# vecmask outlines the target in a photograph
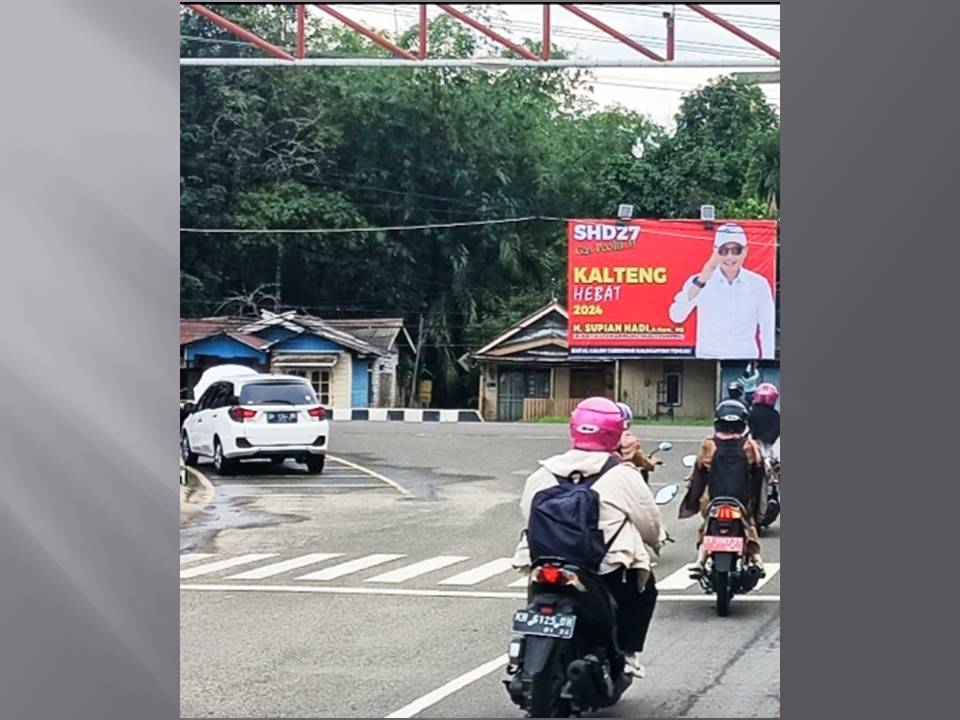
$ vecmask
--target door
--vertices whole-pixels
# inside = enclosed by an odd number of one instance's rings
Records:
[[[499,375],[497,396],[498,402],[497,419],[503,421],[515,421],[522,418],[525,381],[523,371],[513,370],[502,370]]]
[[[225,393],[225,387],[223,383],[215,383],[206,390],[200,400],[197,411],[187,420],[190,425],[189,435],[191,446],[195,452],[208,456],[212,456],[212,442],[215,421],[214,414],[219,414],[218,401]]]

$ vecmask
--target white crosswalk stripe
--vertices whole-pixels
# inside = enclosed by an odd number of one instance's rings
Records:
[[[229,576],[225,579],[244,580],[258,580],[277,575],[330,559],[342,556],[342,553],[312,553],[288,560],[270,564],[262,567]]]
[[[760,579],[754,589],[754,591],[760,589],[770,581],[778,572],[780,568],[780,563],[764,562],[763,565],[766,573],[765,577]]]
[[[503,573],[511,569],[512,558],[499,558],[480,566],[441,581],[437,584],[442,585],[458,585],[462,586],[473,585]]]
[[[180,556],[180,579],[210,575],[244,565],[252,565],[273,558],[277,560],[227,575],[224,580],[262,580],[337,558],[343,558],[345,553],[329,552],[315,552],[284,559],[277,558],[277,553],[251,553],[205,562],[199,562],[217,557],[216,553],[185,553]],[[527,575],[518,576],[512,565],[512,557],[499,557],[446,577],[442,574],[432,579],[419,581],[442,586],[475,586],[486,582],[488,587],[499,585],[510,588],[525,588],[528,583]],[[420,578],[470,560],[469,556],[439,555],[400,566],[368,578],[363,582],[395,585]],[[406,554],[390,553],[375,553],[340,562],[295,578],[298,582],[331,581],[405,558]],[[657,589],[662,592],[685,592],[699,587],[697,581],[689,577],[689,565],[684,565],[675,571],[657,579]],[[780,562],[765,562],[766,576],[759,581],[754,590],[755,593],[779,576]]]
[[[658,591],[678,591],[685,590],[697,584],[697,580],[690,578],[688,566],[686,565],[673,573],[663,578],[657,578],[656,583],[656,587]]]
[[[399,583],[427,573],[470,559],[464,556],[438,556],[433,558],[416,563],[370,578],[365,582],[394,583]]]
[[[405,557],[403,554],[375,554],[336,565],[296,578],[299,581],[331,580],[385,563]]]
[[[193,567],[180,571],[180,578],[185,579],[213,573],[234,567],[274,557],[276,553],[254,553],[226,559]]]

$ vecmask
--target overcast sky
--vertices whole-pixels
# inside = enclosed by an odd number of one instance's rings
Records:
[[[704,61],[774,61],[771,57],[682,5],[660,4],[582,4],[582,9],[661,55],[665,54],[666,23],[661,14],[676,7],[676,59]],[[617,103],[644,113],[661,125],[672,125],[682,96],[714,77],[736,71],[730,68],[698,69],[662,68],[640,69],[593,69],[597,81],[591,97],[602,106]],[[552,42],[582,58],[601,59],[630,59],[644,57],[561,7],[555,5],[552,9]],[[775,48],[780,49],[780,5],[739,4],[735,5],[708,5],[709,9]],[[417,4],[337,4],[336,9],[373,29],[395,32],[416,23],[418,16]],[[493,25],[495,29],[511,39],[540,38],[542,14],[541,4],[490,4],[506,17]],[[766,94],[779,110],[780,85],[762,85]],[[310,9],[316,18],[333,23],[337,22],[317,9]],[[428,18],[445,13],[434,5],[428,5]]]

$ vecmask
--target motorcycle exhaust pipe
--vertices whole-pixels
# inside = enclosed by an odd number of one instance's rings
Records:
[[[755,582],[759,580],[761,576],[761,569],[757,566],[752,564],[747,566],[746,573],[749,578]]]

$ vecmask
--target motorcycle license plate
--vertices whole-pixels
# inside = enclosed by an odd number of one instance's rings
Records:
[[[281,423],[297,423],[297,412],[267,412],[267,422],[272,424]]]
[[[522,634],[569,639],[573,637],[574,629],[576,622],[576,616],[566,614],[546,615],[526,610],[519,610],[514,614],[513,625],[513,632]]]
[[[728,552],[740,554],[743,550],[744,540],[742,537],[734,536],[704,536],[703,545],[707,552]]]

